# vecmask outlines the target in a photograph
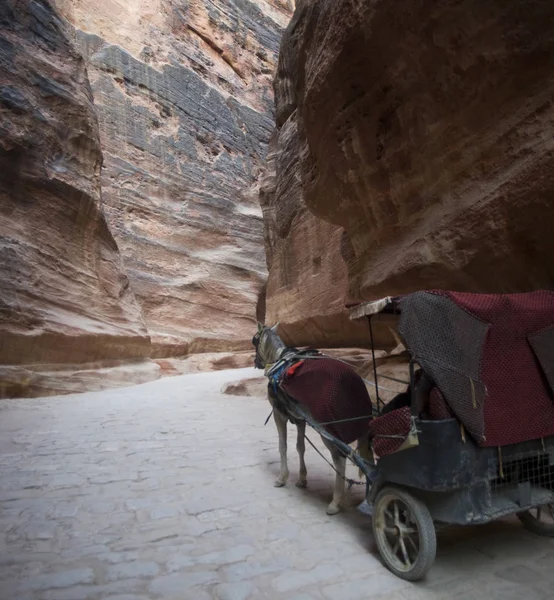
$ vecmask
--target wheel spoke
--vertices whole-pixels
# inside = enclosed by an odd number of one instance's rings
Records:
[[[411,564],[403,537],[400,537],[399,541],[402,552],[403,559],[406,566],[410,566]]]
[[[434,534],[433,525],[431,518],[420,501],[412,497],[406,492],[397,492],[393,489],[382,490],[375,503],[376,510],[374,515],[373,530],[378,547],[386,566],[400,577],[409,581],[420,578],[419,570],[427,570],[432,562],[435,552],[434,535],[427,535],[429,529],[430,534]]]
[[[416,557],[417,555],[418,552],[419,554],[419,549],[416,543],[412,537],[410,536],[412,535],[409,535],[405,537],[410,543],[413,548],[416,552]]]
[[[541,518],[541,508],[543,507],[539,506],[537,508],[537,517],[536,517],[539,522]]]
[[[547,505],[548,509],[549,513],[550,513],[550,517],[554,520],[554,504],[549,504]]]

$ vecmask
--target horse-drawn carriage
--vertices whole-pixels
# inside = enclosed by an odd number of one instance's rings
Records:
[[[368,319],[372,339],[374,320],[396,320],[398,334],[409,354],[409,389],[383,408],[380,402],[378,374],[375,368],[377,407],[367,425],[374,460],[368,460],[332,434],[289,394],[282,394],[297,418],[303,418],[344,455],[354,461],[367,476],[367,502],[371,505],[374,537],[385,565],[398,576],[411,581],[422,578],[434,562],[436,551],[435,524],[481,524],[515,513],[526,528],[536,534],[554,537],[554,293],[546,291],[509,295],[487,295],[432,291],[361,304],[351,309],[351,319]]]

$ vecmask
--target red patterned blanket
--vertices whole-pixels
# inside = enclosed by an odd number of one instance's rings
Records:
[[[284,375],[281,386],[286,393],[309,410],[313,418],[319,423],[362,417],[368,418],[348,422],[326,425],[325,429],[343,442],[349,444],[360,438],[367,432],[372,410],[370,398],[362,378],[349,366],[337,360],[327,358],[306,360],[293,369],[289,369]]]

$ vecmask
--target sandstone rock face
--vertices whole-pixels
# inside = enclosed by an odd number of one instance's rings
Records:
[[[262,376],[263,377],[250,378],[226,384],[221,390],[222,394],[247,397],[258,397],[263,399],[267,399],[268,382],[266,377]]]
[[[92,389],[143,381],[174,371],[252,362],[250,343],[257,309],[263,319],[265,270],[261,213],[257,199],[259,178],[273,124],[271,83],[280,37],[295,4],[288,0],[139,0],[90,2],[86,0],[7,0],[0,3],[0,347],[0,395],[33,395]],[[149,359],[207,353],[177,368]],[[248,356],[229,354],[239,349],[250,351]]]
[[[160,368],[160,377],[203,372],[245,368],[253,366],[254,357],[252,352],[244,351],[246,352],[227,352],[201,353],[193,354],[185,358],[160,358],[153,360]]]
[[[347,271],[341,256],[344,230],[317,217],[307,209],[303,199],[300,156],[302,151],[298,134],[297,110],[295,109],[272,136],[267,165],[260,191],[260,201],[263,212],[267,263],[269,271],[266,294],[266,320],[269,325],[280,321],[279,333],[289,344],[324,346],[367,345],[367,325],[350,322],[343,305],[348,283]]]
[[[56,371],[63,365],[80,363],[82,369],[116,364],[120,360],[135,362],[139,373],[143,363],[150,372],[154,365],[142,362],[149,352],[150,340],[101,206],[100,172],[102,159],[98,129],[84,62],[71,45],[61,21],[45,2],[21,2],[6,0],[0,4],[0,372],[0,395],[32,395],[44,391],[44,376],[35,371]]]
[[[127,273],[152,340],[152,357],[168,357],[193,353],[248,349],[255,323],[255,309],[266,276],[261,215],[257,199],[258,182],[273,125],[271,84],[281,33],[290,16],[290,4],[284,1],[244,0],[132,0],[126,3],[101,2],[93,5],[87,0],[64,0],[58,3],[63,14],[76,26],[76,44],[86,59],[99,122],[104,162],[102,185],[107,219],[120,248]]]
[[[261,200],[266,220],[266,244],[269,248],[268,321],[278,317],[294,324],[319,317],[326,308],[333,307],[327,315],[332,321],[343,301],[374,298],[432,287],[503,293],[530,290],[554,285],[554,235],[554,143],[553,130],[554,4],[538,0],[469,2],[432,1],[360,2],[353,0],[308,0],[299,4],[283,39],[275,85],[278,129],[273,138],[272,170],[265,179]],[[343,270],[346,262],[347,279],[329,275]],[[317,256],[320,273],[315,275]]]

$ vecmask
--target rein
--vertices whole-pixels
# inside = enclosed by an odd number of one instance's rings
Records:
[[[366,485],[366,482],[354,480],[341,475],[335,467],[305,434],[304,433],[304,437],[312,447],[324,460],[335,472],[337,474],[348,484],[348,490],[355,485]]]

